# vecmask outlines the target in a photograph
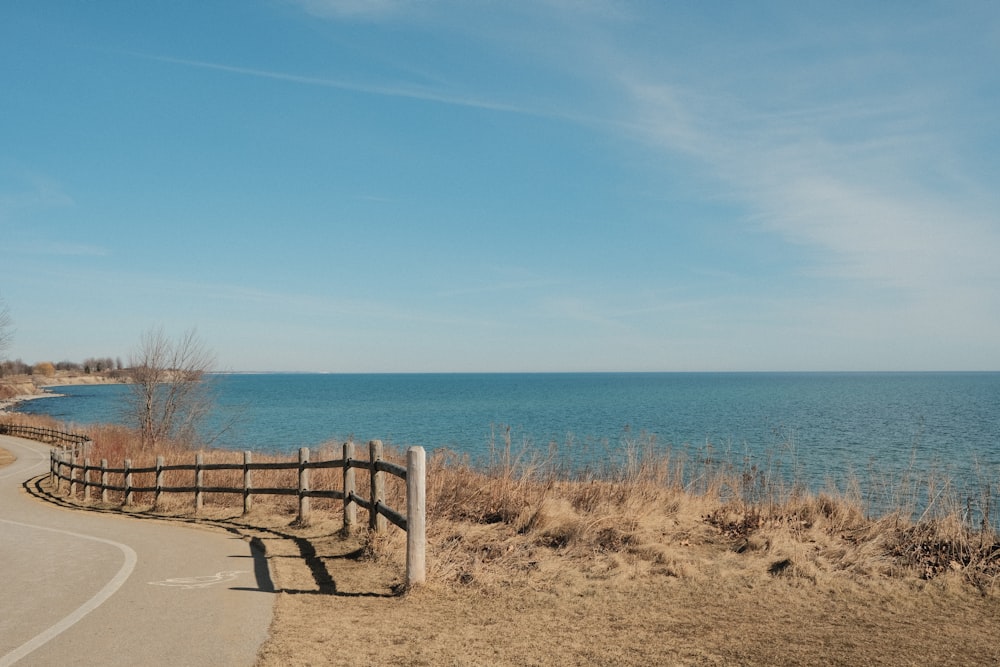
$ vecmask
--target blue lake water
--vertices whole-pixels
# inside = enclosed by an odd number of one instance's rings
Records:
[[[554,442],[575,466],[620,453],[623,438],[655,438],[657,445],[705,456],[710,450],[740,460],[747,454],[760,461],[776,457],[812,486],[870,475],[873,469],[889,473],[937,471],[970,486],[1000,483],[1000,373],[573,373],[563,374],[238,374],[214,376],[220,420],[236,420],[233,428],[223,434],[217,444],[236,449],[289,452],[330,441],[381,439],[388,444],[451,448],[482,462],[487,454],[491,430],[510,425],[515,447],[527,441],[544,451]],[[44,413],[76,424],[122,421],[120,407],[125,385],[101,385],[58,388],[64,397],[35,400],[19,406],[22,412]]]

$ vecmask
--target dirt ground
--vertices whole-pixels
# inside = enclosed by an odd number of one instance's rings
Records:
[[[296,617],[295,632],[279,632],[264,648],[261,665],[375,664],[412,665],[659,665],[682,664],[727,665],[912,665],[996,665],[999,660],[996,610],[964,597],[938,591],[886,591],[878,587],[844,592],[802,587],[786,581],[755,583],[742,580],[697,583],[665,580],[573,581],[570,575],[560,588],[537,590],[528,582],[488,597],[429,589],[399,600],[347,596],[313,599],[303,595],[279,598],[277,629]]]
[[[885,578],[803,577],[791,571],[772,573],[763,559],[743,559],[723,543],[694,545],[701,567],[686,573],[675,567],[643,568],[620,556],[586,562],[576,558],[563,559],[556,553],[540,554],[535,568],[522,576],[480,585],[473,579],[464,585],[433,583],[401,596],[392,595],[401,578],[400,568],[356,558],[357,543],[319,536],[293,544],[275,538],[267,545],[278,594],[273,632],[260,654],[260,665],[598,665],[995,665],[1000,663],[1000,599],[978,593],[957,579],[945,577],[931,582]]]

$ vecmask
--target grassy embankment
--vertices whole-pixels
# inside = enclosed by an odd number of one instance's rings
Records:
[[[225,525],[265,544],[278,593],[272,638],[262,650],[261,664],[353,664],[374,660],[389,664],[996,664],[1000,656],[1000,540],[989,524],[969,525],[964,519],[969,499],[953,497],[948,486],[932,480],[899,485],[895,511],[868,517],[857,489],[811,494],[754,466],[679,456],[645,439],[623,441],[624,461],[617,468],[570,475],[556,455],[515,452],[508,439],[496,444],[492,464],[480,470],[454,454],[434,453],[428,467],[428,585],[400,596],[405,535],[393,528],[386,536],[340,535],[340,503],[313,500],[317,518],[310,526],[296,526],[294,499],[258,498],[250,516],[242,516],[239,496],[208,497],[200,521]],[[116,461],[130,456],[136,466],[152,464],[153,455],[133,451],[131,434],[118,427],[100,427],[90,432],[99,450],[91,456]],[[190,517],[192,501],[185,496],[155,511],[163,515]],[[254,486],[293,485],[293,473],[261,473]],[[337,483],[338,471],[314,471],[314,488]],[[216,473],[206,485],[240,484],[238,473]],[[403,506],[402,488],[390,483],[389,505]],[[189,462],[191,452],[166,449],[168,461]],[[210,452],[205,460],[239,460],[235,452]],[[933,504],[913,518],[918,497],[934,498]]]

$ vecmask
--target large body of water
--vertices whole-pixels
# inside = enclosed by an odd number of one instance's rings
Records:
[[[572,464],[583,465],[620,453],[623,439],[656,440],[657,446],[701,455],[724,452],[739,461],[748,454],[758,460],[779,458],[812,486],[880,473],[942,473],[965,485],[1000,484],[1000,373],[611,373],[529,374],[237,374],[214,376],[221,420],[235,419],[235,426],[223,434],[217,444],[236,449],[287,451],[350,437],[362,443],[374,438],[399,447],[417,443],[429,449],[445,447],[485,460],[492,432],[509,425],[515,447],[527,441],[545,452],[554,441]],[[60,387],[63,397],[35,400],[19,406],[22,412],[44,413],[74,423],[118,422],[125,385]]]

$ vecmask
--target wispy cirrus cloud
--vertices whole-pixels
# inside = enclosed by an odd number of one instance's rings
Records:
[[[238,66],[212,62],[138,53],[131,53],[135,56],[161,62],[234,74],[312,86],[329,88],[380,96],[412,99],[448,105],[546,118],[555,118],[580,123],[604,123],[608,121],[554,108],[550,109],[502,101],[487,95],[480,95],[464,91],[448,91],[441,87],[434,88],[415,84],[394,83],[371,83],[324,77],[310,76],[278,71]]]
[[[36,209],[66,207],[75,205],[75,201],[62,187],[57,181],[31,170],[19,169],[5,169],[0,175],[8,184],[0,187],[0,222],[18,212]]]
[[[454,288],[440,291],[435,295],[440,298],[450,298],[509,292],[528,291],[565,285],[564,281],[548,279],[530,279],[518,281],[502,281]]]
[[[416,4],[422,4],[411,0],[288,0],[291,4],[296,5],[309,14],[322,18],[375,18],[382,19],[399,13]]]
[[[889,286],[922,289],[974,279],[997,280],[999,270],[991,257],[1000,246],[1000,233],[982,214],[992,203],[976,199],[982,188],[973,177],[951,174],[928,174],[930,164],[954,152],[947,137],[931,136],[920,128],[927,123],[919,115],[931,102],[903,104],[891,96],[839,101],[827,107],[792,108],[778,117],[755,108],[752,100],[709,98],[662,81],[633,81],[631,73],[621,81],[634,105],[634,129],[664,150],[696,160],[717,184],[722,196],[748,207],[747,223],[764,232],[776,234],[792,244],[815,247],[828,253],[819,271],[849,279],[866,280]],[[928,183],[948,178],[953,181],[938,189]],[[853,136],[844,136],[844,127],[854,127]]]
[[[29,255],[56,257],[106,257],[112,254],[108,248],[91,244],[60,242],[33,242],[20,247],[19,251]]]
[[[350,19],[384,19],[397,17],[424,8],[445,4],[435,0],[287,0],[292,4],[299,7],[308,14],[321,18]],[[603,20],[620,18],[631,15],[627,7],[613,0],[536,0],[526,4],[528,9],[547,8],[573,15],[583,15],[596,17]]]

